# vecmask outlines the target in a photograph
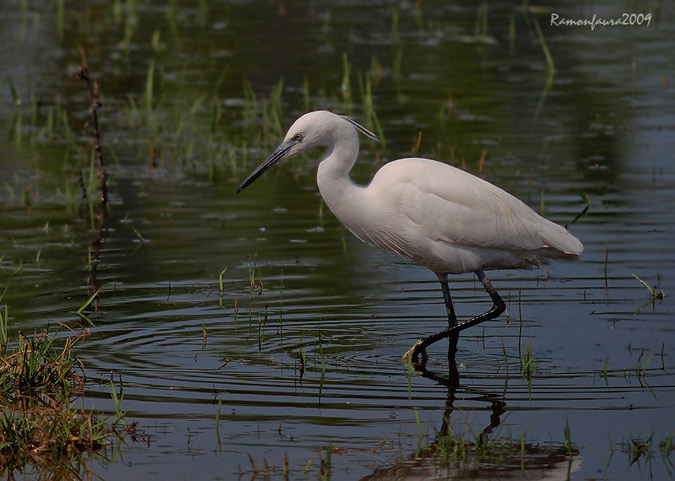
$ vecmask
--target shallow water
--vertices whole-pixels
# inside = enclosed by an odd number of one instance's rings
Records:
[[[673,472],[669,443],[675,411],[672,296],[675,291],[673,237],[675,121],[672,56],[675,19],[667,5],[658,3],[650,25],[596,28],[550,27],[547,12],[537,15],[556,67],[550,77],[531,14],[505,1],[480,11],[472,4],[370,2],[367,7],[346,2],[331,5],[276,2],[240,2],[222,6],[145,4],[94,3],[80,9],[67,3],[62,23],[54,10],[4,2],[0,9],[6,88],[1,89],[0,128],[4,134],[0,194],[0,288],[11,317],[10,330],[28,332],[61,322],[81,330],[75,311],[100,287],[90,339],[78,348],[89,381],[84,406],[113,413],[110,380],[122,391],[127,423],[137,422],[138,436],[90,467],[103,479],[255,479],[284,479],[286,457],[290,479],[320,479],[329,457],[331,480],[513,476],[616,479],[668,479]],[[312,156],[279,165],[238,196],[233,193],[241,181],[272,150],[296,116],[317,107],[353,114],[385,139],[379,144],[364,140],[353,178],[365,183],[381,163],[410,154],[440,158],[499,185],[578,236],[586,247],[578,263],[557,262],[532,272],[495,272],[489,276],[508,304],[508,315],[464,333],[458,345],[460,387],[447,386],[448,367],[442,342],[431,349],[428,371],[411,373],[399,358],[419,337],[443,328],[446,321],[440,290],[434,274],[357,241],[328,211],[316,190]],[[97,238],[97,181],[92,177],[85,84],[76,78],[80,43],[86,50],[92,75],[99,81],[104,106],[99,111],[111,198],[101,237]],[[448,462],[440,445],[446,417],[454,434],[474,442],[483,430],[504,449],[482,457],[471,450],[461,463]],[[471,275],[450,279],[458,314],[464,319],[489,307],[487,295]],[[559,13],[574,18],[621,15],[609,2],[577,2]],[[632,274],[670,295],[658,301]],[[533,362],[530,380],[520,371],[528,355]],[[572,456],[567,455],[565,426],[570,432]],[[81,197],[80,176],[90,195]],[[643,447],[633,463],[634,445]]]

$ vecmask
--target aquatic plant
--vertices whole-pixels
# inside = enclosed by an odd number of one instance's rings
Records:
[[[0,476],[7,474],[8,479],[13,479],[15,472],[23,472],[30,467],[46,478],[79,479],[81,471],[86,471],[88,459],[84,457],[85,452],[97,457],[105,457],[104,449],[124,434],[115,428],[120,417],[112,421],[95,413],[75,408],[72,402],[81,395],[84,385],[83,365],[73,354],[73,347],[89,335],[88,331],[62,338],[57,334],[43,330],[30,337],[20,333],[16,339],[5,342],[0,347]]]
[[[660,440],[656,440],[654,432],[645,438],[641,435],[630,435],[620,443],[620,450],[628,456],[630,466],[635,465],[641,468],[647,468],[652,469],[651,465],[656,459],[660,459],[663,463],[664,467],[671,477],[675,474],[675,464],[671,459],[671,455],[673,451],[673,440],[675,437],[675,432]]]
[[[333,449],[331,440],[325,448],[325,459],[320,454],[320,462],[319,479],[323,481],[330,481],[331,477],[332,459],[332,455]]]
[[[76,312],[79,317],[88,324],[93,327],[96,325],[91,320],[84,312],[92,303],[94,301],[101,291],[101,289],[99,289],[91,295],[88,299]]]
[[[2,309],[0,309],[0,352],[1,354],[6,347],[8,339],[8,307],[6,304],[4,307],[4,314]],[[0,297],[0,303],[6,291],[6,288],[5,291]]]
[[[555,73],[555,67],[553,59],[540,26],[536,16],[533,12],[532,18],[539,41],[546,60],[547,66],[547,70],[550,80]]]
[[[635,274],[631,273],[632,277],[642,284],[650,293],[652,297],[652,301],[663,300],[667,295],[664,291],[656,286],[653,287],[646,283],[642,278]]]
[[[532,352],[532,347],[533,346],[529,345],[527,352],[523,353],[521,359],[521,372],[523,379],[527,381],[528,387],[528,392],[531,400],[532,386],[532,381],[534,372],[536,368],[536,362],[534,356]]]

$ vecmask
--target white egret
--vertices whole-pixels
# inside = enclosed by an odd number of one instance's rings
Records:
[[[322,110],[304,114],[292,125],[280,146],[242,183],[237,192],[241,192],[271,166],[282,159],[316,147],[324,147],[326,152],[318,167],[317,182],[321,195],[332,212],[358,238],[377,247],[385,248],[428,268],[435,273],[441,284],[449,322],[448,328],[418,341],[403,357],[415,359],[431,344],[447,336],[451,343],[449,354],[454,354],[459,332],[478,323],[495,318],[505,311],[505,304],[484,273],[487,269],[525,269],[539,266],[551,258],[577,258],[583,250],[582,243],[564,228],[540,216],[518,199],[492,184],[464,171],[437,161],[421,158],[406,158],[386,163],[367,186],[356,185],[348,175],[357,158],[359,147],[358,131],[377,141],[376,136],[350,118]],[[474,272],[493,301],[492,309],[458,325],[448,285],[447,275]]]

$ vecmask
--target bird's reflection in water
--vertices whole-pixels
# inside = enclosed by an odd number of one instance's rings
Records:
[[[387,480],[426,481],[443,479],[500,480],[569,480],[571,474],[579,469],[582,461],[577,448],[560,443],[530,443],[508,437],[490,439],[490,435],[500,424],[502,416],[505,412],[505,393],[496,393],[468,387],[461,384],[455,356],[456,344],[451,341],[448,354],[448,373],[441,374],[427,369],[425,364],[412,364],[413,369],[423,377],[434,381],[447,388],[447,396],[441,426],[432,442],[426,447],[417,449],[407,457],[397,460],[393,465],[379,469],[360,480],[365,481]],[[456,410],[462,410],[454,406],[456,402],[469,399],[473,402],[484,403],[490,412],[489,422],[479,435],[473,439],[453,435],[451,425],[451,415]]]
[[[424,364],[414,364],[413,367],[424,377],[430,379],[447,388],[447,398],[441,426],[439,433],[439,437],[447,437],[450,432],[450,417],[455,408],[454,403],[456,402],[458,393],[471,394],[473,400],[487,403],[491,412],[489,425],[484,428],[477,440],[477,444],[484,444],[488,439],[488,435],[500,424],[501,416],[504,412],[505,404],[503,395],[490,392],[482,392],[478,390],[465,387],[461,389],[459,373],[454,352],[451,352],[453,348],[451,343],[448,359],[448,376],[443,376],[438,373],[428,370]]]

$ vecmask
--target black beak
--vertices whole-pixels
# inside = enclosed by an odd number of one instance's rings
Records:
[[[279,145],[279,146],[263,163],[258,166],[240,186],[237,190],[237,194],[240,192],[252,183],[270,167],[287,156],[292,148],[299,142],[293,138]]]

